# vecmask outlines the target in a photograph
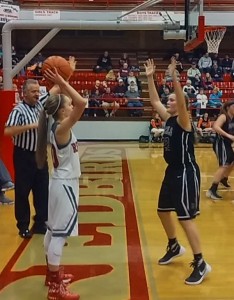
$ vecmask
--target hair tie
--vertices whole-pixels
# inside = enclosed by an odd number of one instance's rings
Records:
[[[60,106],[61,102],[61,94],[58,94],[58,104],[55,110],[52,114],[52,116],[56,114]]]

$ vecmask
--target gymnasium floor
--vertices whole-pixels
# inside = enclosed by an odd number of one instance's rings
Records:
[[[191,271],[189,264],[192,260],[192,256],[183,232],[178,225],[178,239],[186,247],[187,251],[184,256],[179,258],[168,266],[158,266],[157,261],[164,253],[167,241],[156,213],[157,197],[164,172],[165,166],[162,156],[162,150],[158,144],[144,148],[140,148],[138,143],[119,143],[80,143],[80,152],[83,174],[80,181],[80,204],[79,211],[80,237],[69,238],[69,245],[64,250],[62,262],[66,269],[75,275],[75,282],[71,284],[70,289],[79,293],[82,300],[212,300],[234,300],[234,241],[233,237],[234,227],[234,196],[233,189],[228,191],[219,190],[225,198],[217,203],[205,198],[205,192],[211,183],[213,174],[217,167],[217,162],[210,146],[196,149],[197,160],[200,166],[202,177],[201,200],[201,215],[197,219],[202,239],[203,251],[206,259],[212,266],[212,272],[200,286],[187,286],[182,282]],[[43,250],[43,235],[36,235],[29,241],[23,240],[18,236],[15,224],[13,206],[0,206],[0,226],[1,230],[0,249],[0,300],[37,300],[46,299],[47,288],[43,286],[44,281],[45,265]],[[14,199],[14,194],[11,190],[6,196]],[[230,176],[230,182],[234,188],[234,180]]]

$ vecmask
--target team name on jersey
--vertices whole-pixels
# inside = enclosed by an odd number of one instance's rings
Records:
[[[74,142],[76,143],[71,143],[72,148],[74,153],[78,152],[78,142]]]

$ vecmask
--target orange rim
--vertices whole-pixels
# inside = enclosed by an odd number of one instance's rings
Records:
[[[204,28],[205,32],[206,32],[219,31],[217,30],[222,31],[226,31],[226,27],[222,26],[209,26]]]

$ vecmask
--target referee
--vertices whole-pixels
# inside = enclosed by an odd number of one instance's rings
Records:
[[[43,169],[38,169],[36,163],[35,154],[37,143],[37,131],[40,112],[42,110],[48,96],[47,94],[39,98],[39,84],[37,80],[29,79],[25,81],[23,88],[23,101],[14,107],[8,118],[4,132],[5,135],[12,136],[14,145],[13,159],[15,174],[15,216],[20,237],[28,239],[32,237],[32,233],[44,234],[46,230],[45,222],[47,221],[48,209],[48,188],[49,180],[48,167],[47,162]],[[31,231],[29,230],[30,218],[30,212],[29,195],[32,190],[33,204],[35,209],[34,224]]]

